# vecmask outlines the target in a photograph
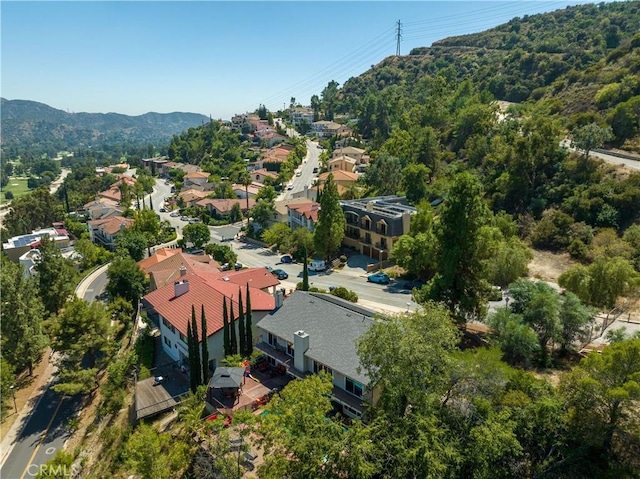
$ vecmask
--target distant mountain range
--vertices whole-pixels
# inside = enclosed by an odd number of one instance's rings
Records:
[[[137,116],[131,116],[115,113],[69,113],[39,102],[24,100],[9,100],[1,98],[2,151],[10,156],[19,153],[21,149],[26,148],[33,152],[44,152],[53,153],[57,151],[117,144],[125,146],[163,143],[169,141],[175,134],[179,134],[188,128],[200,125],[209,121],[207,116],[195,113],[177,112],[163,114],[152,112]]]

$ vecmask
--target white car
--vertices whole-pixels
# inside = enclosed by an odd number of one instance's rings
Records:
[[[327,269],[327,268],[326,264],[324,260],[314,260],[310,262],[308,269],[310,271],[323,271]]]

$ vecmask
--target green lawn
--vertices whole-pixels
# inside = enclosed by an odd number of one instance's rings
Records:
[[[5,197],[5,192],[10,191],[14,194],[14,199],[29,192],[30,190],[27,186],[27,179],[13,179],[13,177],[3,189],[2,187],[2,192],[0,195],[0,204],[4,204],[8,202]]]

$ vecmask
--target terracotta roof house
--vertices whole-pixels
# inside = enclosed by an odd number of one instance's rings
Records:
[[[150,282],[150,291],[153,291],[174,281],[180,276],[182,268],[185,268],[187,273],[205,273],[209,272],[216,273],[220,272],[220,264],[207,255],[193,255],[184,253],[180,248],[165,248],[158,251],[150,257],[142,260],[138,264],[149,278]]]
[[[210,175],[209,173],[200,171],[195,172],[191,172],[184,175],[184,184],[191,183],[200,185],[204,185],[207,182]]]
[[[288,213],[288,221],[289,227],[293,230],[300,227],[306,228],[312,233],[317,222],[318,218],[318,214],[320,210],[320,204],[316,202],[306,202],[308,203],[293,204],[287,205]]]
[[[180,192],[176,197],[180,199],[187,205],[192,206],[196,204],[200,200],[207,197],[206,196],[210,193],[191,188]]]
[[[171,283],[144,296],[142,302],[152,320],[157,322],[160,331],[162,348],[172,358],[186,365],[188,360],[187,333],[187,322],[191,320],[191,311],[194,306],[199,326],[203,306],[205,311],[208,335],[207,339],[210,362],[210,370],[214,371],[224,357],[223,338],[223,302],[226,298],[228,307],[232,302],[235,318],[232,326],[237,328],[237,319],[239,315],[239,297],[240,293],[246,306],[247,287],[223,281],[207,280],[194,273],[188,273],[184,267],[179,276]],[[258,338],[255,324],[275,308],[276,300],[273,296],[259,289],[248,287],[251,300],[254,338]]]
[[[354,172],[357,164],[357,160],[345,155],[335,157],[329,161],[327,164],[329,171],[333,172],[339,170],[350,172]]]
[[[121,216],[113,216],[107,218],[87,221],[91,241],[98,244],[101,244],[109,250],[114,250],[118,234],[125,229],[134,225],[134,220],[129,218],[125,218]]]
[[[91,220],[109,218],[107,217],[123,215],[122,214],[125,208],[118,206],[118,201],[107,198],[100,197],[95,200],[88,203],[83,206],[83,211]]]
[[[342,156],[347,156],[355,159],[359,164],[363,163],[368,164],[370,161],[370,157],[366,153],[364,149],[358,148],[351,146],[345,146],[347,147],[336,148],[333,152],[333,159]]]
[[[247,197],[251,198],[255,197],[263,186],[261,183],[256,182],[252,182],[251,184],[246,187],[242,184],[233,184],[231,187],[237,197],[242,199]]]
[[[269,225],[277,223],[288,223],[289,219],[289,213],[288,206],[293,205],[309,203],[311,201],[305,197],[301,197],[299,198],[290,199],[282,200],[278,200],[274,202],[275,209],[273,214],[273,218]]]
[[[369,379],[365,373],[359,370],[360,363],[356,348],[356,342],[373,324],[375,312],[328,294],[295,291],[280,307],[257,322],[257,328],[261,340],[255,347],[267,355],[270,363],[285,366],[288,375],[298,378],[324,371],[333,378],[332,402],[346,415],[353,417],[360,417],[367,404],[375,401],[375,395],[368,389]]]
[[[195,202],[195,205],[199,206],[206,207],[210,215],[216,218],[222,218],[227,216],[230,214],[232,209],[235,204],[239,204],[242,212],[246,214],[247,208],[247,199],[219,199],[205,198]],[[256,201],[252,198],[248,198],[248,205],[249,209],[254,208]]]
[[[340,186],[347,187],[354,183],[358,180],[359,176],[357,173],[340,170],[336,170],[331,172],[326,172],[320,175],[318,179],[318,184],[322,187],[326,182],[329,175],[333,173],[333,179],[336,184]]]
[[[263,168],[261,168],[251,172],[251,177],[253,182],[264,183],[265,178],[271,178],[274,180],[278,178],[278,174],[272,171],[269,171]]]

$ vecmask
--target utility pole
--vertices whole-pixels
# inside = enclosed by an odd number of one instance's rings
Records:
[[[401,23],[400,19],[399,21],[398,19],[396,26],[397,24],[396,37],[397,43],[396,52],[396,56],[400,56],[400,44],[402,36]]]

